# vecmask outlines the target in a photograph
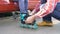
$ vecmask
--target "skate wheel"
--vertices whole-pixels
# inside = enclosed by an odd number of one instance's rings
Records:
[[[24,28],[24,26],[22,25],[19,26]]]
[[[38,27],[38,26],[34,24],[32,27],[32,25],[22,24],[20,22],[20,27],[25,28],[35,29],[35,31]]]
[[[29,28],[33,29],[37,29],[38,27],[39,26],[35,26],[29,25]]]
[[[32,28],[37,29],[38,29],[38,26],[35,26]]]
[[[24,25],[24,24],[19,23],[20,27],[25,28]]]

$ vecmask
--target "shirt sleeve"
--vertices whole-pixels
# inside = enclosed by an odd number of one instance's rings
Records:
[[[34,9],[36,13],[37,12],[40,10],[39,6],[40,8],[40,3],[38,3]]]
[[[40,10],[36,15],[39,17],[43,17],[53,12],[54,8],[55,8],[58,1],[59,0],[47,0],[47,1],[44,7],[42,9],[40,5]],[[37,15],[38,14],[40,15]]]

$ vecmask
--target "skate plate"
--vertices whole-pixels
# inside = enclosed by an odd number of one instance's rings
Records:
[[[20,24],[20,27],[25,28],[37,29],[38,29],[38,28],[37,24],[32,25],[24,24]]]

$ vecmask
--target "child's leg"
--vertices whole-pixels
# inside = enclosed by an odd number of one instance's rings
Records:
[[[19,0],[19,3],[20,13],[28,13],[27,8],[28,7],[28,3],[27,2],[29,1],[25,0]]]
[[[36,24],[33,24],[31,25],[30,23],[26,24],[25,20],[26,21],[26,19],[30,15],[28,14],[27,7],[28,7],[28,1],[27,0],[19,0],[20,16],[21,18],[20,19],[21,19],[21,23],[20,26],[22,26],[22,27],[26,27],[26,28],[33,28],[35,29],[38,28]],[[34,22],[35,23],[35,22]],[[33,26],[32,26],[33,25]]]
[[[28,17],[28,13],[27,9],[28,5],[27,7],[28,4],[28,1],[26,0],[19,0],[19,5],[20,11],[21,23],[25,24],[25,22],[24,22],[27,17]]]
[[[25,2],[25,9],[27,12],[28,14],[28,0],[25,0],[24,4]]]

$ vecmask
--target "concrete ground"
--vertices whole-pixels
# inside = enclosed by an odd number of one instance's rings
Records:
[[[20,23],[19,18],[16,20],[12,19],[14,18],[8,17],[10,18],[0,18],[0,34],[60,34],[60,21],[56,20],[57,19],[52,18],[53,24],[54,22],[54,26],[52,27],[40,27],[36,30],[32,29],[22,28],[19,26],[19,21]],[[39,21],[43,21],[40,19],[36,20]]]

